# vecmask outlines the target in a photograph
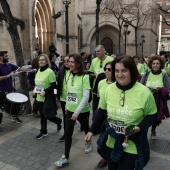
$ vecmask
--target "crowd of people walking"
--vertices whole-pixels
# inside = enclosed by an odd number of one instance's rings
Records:
[[[33,90],[32,94],[35,99],[34,104],[38,112],[40,115],[40,132],[35,138],[40,140],[48,135],[47,126],[47,120],[56,124],[56,130],[59,132],[64,124],[63,134],[58,142],[64,142],[65,146],[63,153],[60,159],[55,162],[56,166],[61,167],[70,163],[70,153],[72,142],[72,138],[77,120],[80,124],[80,128],[85,134],[85,140],[84,153],[89,154],[92,150],[92,136],[99,134],[99,138],[97,141],[97,150],[101,157],[102,157],[98,164],[99,167],[108,166],[108,170],[142,170],[149,161],[149,145],[147,136],[149,127],[151,126],[151,140],[159,139],[156,133],[157,126],[161,124],[162,120],[170,116],[167,104],[167,100],[169,100],[170,85],[170,81],[168,76],[170,71],[170,62],[167,56],[152,55],[147,58],[136,56],[108,56],[103,45],[98,45],[95,49],[95,57],[91,54],[87,55],[84,51],[80,54],[69,54],[63,57],[62,62],[62,66],[57,66],[55,62],[58,55],[56,52],[57,48],[52,43],[49,48],[50,54],[48,55],[41,53],[32,63],[36,69],[31,72],[28,77],[31,89]],[[28,71],[10,64],[7,64],[8,60],[7,52],[0,52],[0,104],[1,110],[4,106],[5,98],[5,94],[14,91],[11,78],[13,71],[19,69],[23,71]],[[57,109],[56,100],[59,100],[62,111],[62,119],[57,116]],[[15,115],[13,115],[13,121],[23,122]],[[92,112],[92,124],[89,125],[90,112]],[[0,124],[2,121],[3,114],[0,111]]]

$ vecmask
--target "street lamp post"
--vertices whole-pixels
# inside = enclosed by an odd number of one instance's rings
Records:
[[[124,29],[125,43],[124,53],[126,56],[126,38],[129,31],[128,30],[128,26],[130,26],[126,23],[123,25]]]
[[[156,53],[155,53],[157,56],[158,52],[158,48],[159,40],[157,38],[156,43]]]
[[[99,45],[99,17],[100,9],[100,5],[102,0],[96,0],[96,6],[97,4],[96,13],[96,46]]]
[[[142,57],[143,55],[143,43],[146,41],[144,40],[145,36],[144,33],[141,37],[142,39],[142,45],[141,43],[142,47]]]
[[[66,55],[69,54],[69,27],[68,14],[68,8],[70,3],[71,5],[71,0],[62,0],[63,4],[65,4],[65,10],[66,8],[65,14],[66,28]]]

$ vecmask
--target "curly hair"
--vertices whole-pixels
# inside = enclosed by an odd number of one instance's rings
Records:
[[[160,56],[152,56],[149,61],[148,63],[148,67],[152,70],[152,64],[154,60],[158,60],[159,61],[161,66],[160,65],[160,69],[163,69],[165,64],[165,63]]]

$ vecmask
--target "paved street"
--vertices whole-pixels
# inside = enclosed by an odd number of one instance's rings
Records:
[[[48,122],[48,136],[40,140],[36,140],[35,137],[39,132],[39,118],[34,117],[31,115],[25,115],[20,117],[24,122],[21,124],[12,123],[10,115],[4,114],[4,118],[3,120],[2,127],[4,131],[0,133],[0,169],[3,170],[56,170],[61,168],[55,167],[54,162],[63,154],[64,148],[64,143],[58,142],[59,138],[63,135],[63,129],[59,132],[57,132],[57,128],[55,124]],[[170,119],[166,119],[158,128],[158,135],[159,137],[157,141],[150,141],[150,131],[149,134],[149,138],[151,150],[151,158],[145,170],[169,170],[170,164]],[[74,134],[70,157],[70,165],[61,169],[76,170],[94,170],[96,165],[100,159],[100,158],[96,152],[96,142],[97,136],[93,136],[93,152],[89,154],[84,154],[84,133],[80,131],[79,123],[76,124]],[[62,117],[60,108],[57,116]],[[102,169],[106,170],[107,168]]]

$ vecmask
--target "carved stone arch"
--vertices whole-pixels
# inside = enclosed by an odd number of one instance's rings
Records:
[[[36,40],[36,44],[35,47],[41,48],[42,52],[48,53],[48,48],[52,41],[53,42],[54,42],[55,36],[55,21],[52,17],[54,14],[54,8],[53,1],[51,0],[35,0],[33,4],[33,20],[32,25],[34,26],[35,30],[34,43]]]
[[[108,41],[108,45],[111,47],[105,47],[106,48],[106,52],[108,49],[110,54],[112,53],[117,54],[118,52],[118,36],[119,34],[118,27],[115,23],[111,22],[101,22],[99,25],[99,44],[102,44],[103,38],[104,39],[107,37],[111,38],[110,39],[110,44]],[[95,41],[96,43],[95,38],[96,40],[95,32],[95,28],[93,27],[89,33],[86,41],[88,42],[85,44],[90,44],[90,52],[93,53],[94,53],[95,47],[96,46]],[[123,35],[121,38],[121,41],[123,41]],[[103,44],[103,45],[107,46],[105,45],[107,44],[105,40],[104,42],[106,44]],[[112,47],[109,45],[111,45],[112,43]],[[112,50],[110,49],[112,48]]]

